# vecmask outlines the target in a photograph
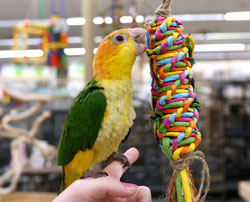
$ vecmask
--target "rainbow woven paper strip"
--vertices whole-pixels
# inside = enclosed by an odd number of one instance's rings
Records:
[[[152,21],[148,27],[147,39],[148,47],[146,51],[150,59],[150,64],[152,80],[152,86],[151,90],[152,100],[152,112],[150,115],[151,120],[155,123],[155,136],[159,145],[160,145],[163,153],[172,161],[178,160],[183,158],[196,149],[201,140],[201,135],[198,129],[197,121],[199,120],[199,112],[200,106],[197,100],[194,90],[194,81],[191,77],[191,70],[194,63],[193,53],[194,47],[194,41],[189,34],[186,38],[182,33],[183,27],[183,23],[173,17],[158,17]],[[172,189],[167,198],[168,201],[192,201],[196,194],[194,185],[190,185],[190,181],[193,181],[188,169],[188,167],[178,172],[175,177]],[[185,199],[182,193],[183,188]]]

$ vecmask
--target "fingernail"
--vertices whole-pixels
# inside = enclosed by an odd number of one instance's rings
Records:
[[[123,183],[124,187],[129,190],[133,191],[137,189],[137,185],[128,183]]]

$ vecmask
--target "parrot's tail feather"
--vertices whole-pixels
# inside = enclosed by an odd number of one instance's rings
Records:
[[[62,178],[60,182],[58,193],[58,195],[63,191],[65,186],[64,181],[64,170],[62,167]]]
[[[81,178],[89,168],[93,161],[94,157],[94,149],[87,149],[83,151],[79,150],[75,155],[72,161],[68,164],[64,166],[63,167],[63,179],[60,186],[60,191],[62,191],[75,181]],[[62,186],[62,190],[61,188]]]

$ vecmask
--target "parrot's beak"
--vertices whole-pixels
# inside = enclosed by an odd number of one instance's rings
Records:
[[[137,56],[142,54],[144,53],[146,49],[145,36],[147,32],[147,30],[143,28],[134,28],[129,30],[130,34],[134,40],[135,44],[136,44],[136,48]]]

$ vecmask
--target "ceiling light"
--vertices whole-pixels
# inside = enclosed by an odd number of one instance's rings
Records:
[[[93,19],[93,23],[99,25],[99,24],[103,24],[104,22],[104,18],[102,17],[96,17]]]
[[[143,23],[144,21],[144,17],[142,15],[138,15],[138,17],[137,15],[135,19],[137,23]]]
[[[200,34],[202,33],[196,34],[198,33],[191,34],[194,40],[227,40],[244,39],[250,39],[250,32],[230,32],[226,33],[212,33]]]
[[[101,43],[103,39],[103,37],[101,36],[95,36],[94,39],[95,43]]]
[[[93,52],[95,55],[96,53],[98,49],[99,48],[95,48],[94,47]]]
[[[86,52],[85,48],[65,48],[64,51],[66,55],[71,56],[80,56],[85,54]]]
[[[183,21],[224,21],[224,14],[217,13],[219,14],[213,13],[215,14],[192,14],[176,15],[172,15],[177,19]]]
[[[230,44],[209,44],[195,45],[195,52],[215,52],[232,51],[244,51],[245,49],[245,44],[239,43],[234,43]]]
[[[132,16],[123,16],[120,18],[120,22],[123,23],[132,23],[133,21],[133,20]]]
[[[113,23],[113,19],[112,18],[108,16],[107,18],[106,16],[104,20],[106,24],[112,24]]]
[[[234,33],[207,33],[205,37],[206,40],[225,40],[242,39],[250,39],[250,33],[248,32],[236,32]]]
[[[1,20],[0,23],[0,27],[6,27],[4,28],[10,27],[14,27],[21,22],[23,21],[21,20]]]
[[[40,49],[32,49],[28,50],[4,50],[0,51],[0,58],[19,58],[28,57],[26,58],[35,57],[39,57],[43,56],[43,51]]]
[[[79,26],[80,24],[80,26],[85,24],[86,22],[85,18],[80,17],[77,17],[73,18],[69,18],[66,20],[66,24],[70,26]]]
[[[0,46],[13,46],[13,39],[0,39]]]
[[[71,36],[73,37],[68,37],[68,43],[71,44],[79,44],[83,42],[83,38],[79,36]]]
[[[229,12],[224,15],[224,19],[227,21],[239,21],[250,20],[250,11],[245,11],[241,12]]]

